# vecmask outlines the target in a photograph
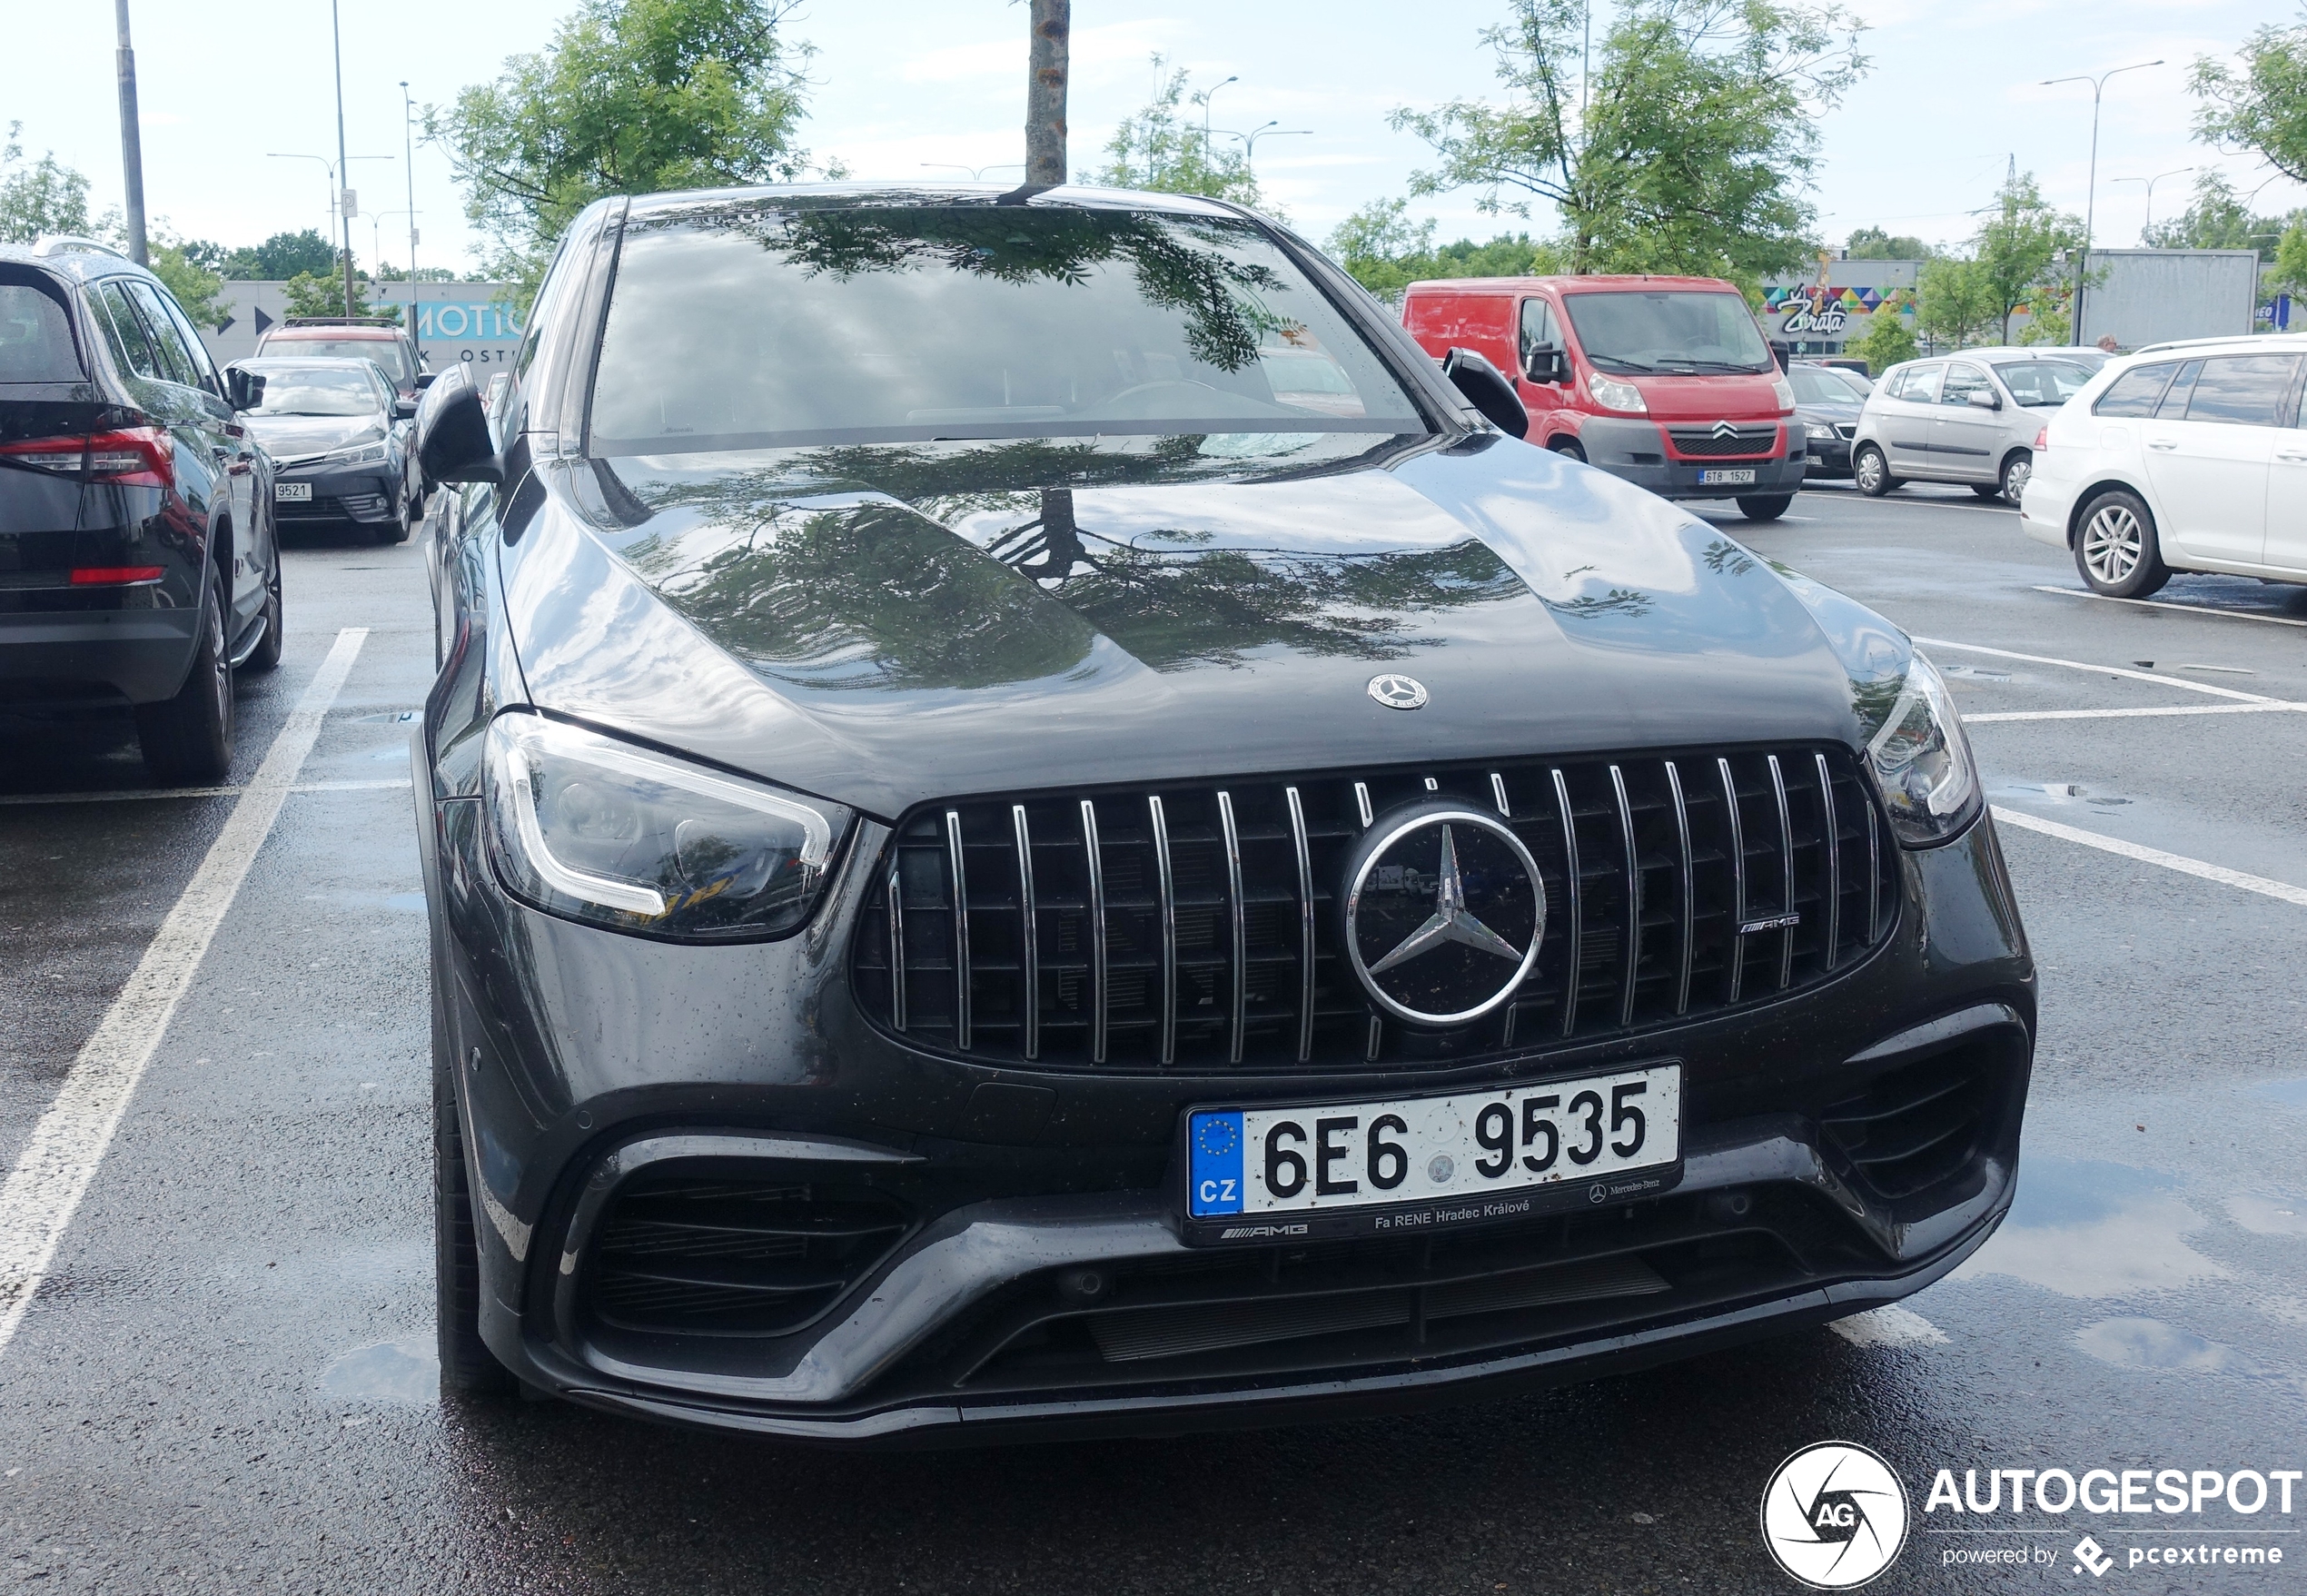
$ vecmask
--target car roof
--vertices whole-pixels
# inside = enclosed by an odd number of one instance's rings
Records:
[[[2182,351],[2199,352],[2231,350],[2248,351],[2275,347],[2282,352],[2296,353],[2307,348],[2307,332],[2269,332],[2227,335],[2220,337],[2168,341],[2149,344],[2131,352],[2132,355],[2156,354]]]
[[[268,329],[262,336],[261,342],[305,339],[365,339],[378,341],[397,341],[404,335],[400,329],[347,325],[320,325],[316,326],[278,326]]]
[[[929,183],[825,183],[757,185],[668,192],[628,197],[631,214],[682,210],[737,200],[776,200],[797,209],[824,209],[1022,204],[1035,208],[1125,209],[1183,215],[1236,218],[1251,214],[1239,206],[1201,196],[1074,184],[1027,192],[1014,184]]]
[[[1737,292],[1736,285],[1717,278],[1674,275],[1615,274],[1574,276],[1560,275],[1418,280],[1406,289],[1490,295],[1519,294],[1549,288],[1563,293],[1681,290]]]
[[[274,369],[316,367],[342,367],[359,370],[373,369],[381,370],[376,362],[364,357],[282,354],[267,355],[261,352],[255,355],[237,359],[229,362],[231,366],[252,369]]]
[[[161,281],[145,268],[106,246],[93,244],[87,248],[72,247],[77,241],[46,240],[33,245],[0,243],[0,262],[39,267],[61,278],[85,283],[117,275],[136,277],[158,284]]]

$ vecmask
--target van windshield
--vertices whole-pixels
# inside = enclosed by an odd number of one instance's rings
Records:
[[[1569,316],[1588,362],[1604,372],[1625,373],[1763,373],[1776,367],[1745,301],[1733,292],[1685,291],[1574,292],[1563,295]]]

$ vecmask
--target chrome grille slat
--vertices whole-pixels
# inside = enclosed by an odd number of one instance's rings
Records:
[[[1067,793],[989,795],[934,804],[900,819],[874,872],[850,952],[855,996],[870,1021],[902,1046],[1047,1071],[1208,1073],[1449,1069],[1516,1050],[1599,1041],[1776,998],[1855,968],[1897,923],[1899,858],[1853,749],[1822,744],[1470,763]],[[1498,817],[1530,850],[1547,898],[1547,928],[1526,984],[1490,1015],[1453,1028],[1384,1021],[1350,967],[1341,915],[1346,861],[1373,824],[1430,794]],[[1748,922],[1801,916],[1769,946],[1771,978],[1748,979]]]

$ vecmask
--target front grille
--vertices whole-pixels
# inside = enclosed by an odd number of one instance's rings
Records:
[[[1739,427],[1720,434],[1711,428],[1667,428],[1667,432],[1676,452],[1684,458],[1715,458],[1764,456],[1776,454],[1779,432],[1776,423]]]
[[[311,500],[275,501],[278,519],[284,520],[343,520],[348,519],[373,520],[385,518],[389,513],[389,499],[384,493],[342,495],[339,497],[317,496]]]
[[[1856,432],[1856,423],[1834,423],[1835,430],[1841,439],[1847,441],[1854,439]]]
[[[593,1238],[586,1285],[591,1315],[614,1329],[651,1333],[770,1335],[787,1333],[812,1322],[889,1253],[908,1226],[905,1211],[886,1195],[863,1187],[683,1178],[643,1179],[614,1195]]]
[[[1837,747],[1454,768],[965,801],[917,810],[900,823],[880,863],[852,953],[858,1001],[876,1024],[910,1044],[981,1060],[1064,1070],[1196,1073],[1444,1066],[1546,1042],[1601,1036],[1774,998],[1849,966],[1886,936],[1896,913],[1896,857],[1848,750]],[[1512,1002],[1455,1027],[1414,1026],[1381,1014],[1351,970],[1341,912],[1345,857],[1376,815],[1437,795],[1502,815],[1539,863],[1549,915],[1539,958]]]

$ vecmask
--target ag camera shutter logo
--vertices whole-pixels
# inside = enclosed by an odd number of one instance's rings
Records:
[[[1761,1505],[1761,1525],[1764,1543],[1783,1571],[1812,1590],[1842,1591],[1866,1584],[1888,1568],[1903,1548],[1909,1528],[1909,1503],[1902,1483],[1883,1457],[1860,1445],[1828,1441],[1805,1448],[1787,1458],[1771,1475]]]

